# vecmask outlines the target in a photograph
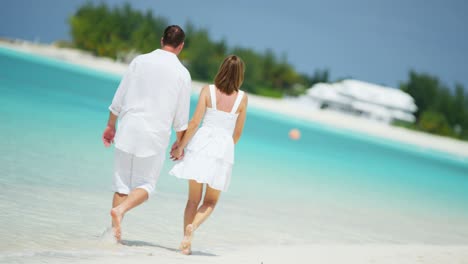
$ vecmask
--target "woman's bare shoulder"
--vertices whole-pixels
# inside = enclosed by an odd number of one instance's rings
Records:
[[[200,94],[207,94],[207,93],[209,94],[210,89],[210,85],[206,85],[204,86],[203,86],[200,92]]]
[[[243,95],[242,101],[241,102],[245,104],[249,103],[248,102],[248,96],[247,92],[244,92]]]

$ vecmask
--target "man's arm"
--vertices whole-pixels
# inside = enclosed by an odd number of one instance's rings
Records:
[[[178,101],[177,103],[176,110],[173,121],[173,128],[176,132],[185,131],[187,127],[189,119],[190,105],[190,99],[192,90],[191,85],[191,79],[188,75],[184,82],[178,97]]]
[[[191,79],[189,75],[184,83],[185,87],[181,91],[176,109],[176,111],[173,122],[173,127],[176,132],[176,140],[173,144],[171,148],[171,152],[177,148],[183,137],[187,128],[189,116],[190,108],[191,86]]]
[[[135,60],[131,62],[127,71],[124,75],[114,95],[111,105],[109,106],[109,110],[117,117],[120,113],[122,109],[124,103],[124,99],[131,85],[131,80],[136,77],[134,77],[134,73],[136,69],[136,64]]]
[[[134,59],[130,64],[128,70],[124,75],[114,96],[111,104],[109,107],[110,112],[107,124],[102,137],[103,142],[106,147],[108,147],[114,142],[114,138],[116,131],[116,124],[118,116],[121,112],[125,96],[129,88],[131,79],[134,72],[135,73],[136,63]]]

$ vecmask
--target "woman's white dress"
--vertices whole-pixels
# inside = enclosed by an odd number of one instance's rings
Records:
[[[211,188],[226,192],[230,183],[232,168],[234,161],[234,147],[233,134],[238,116],[236,112],[242,100],[244,94],[243,90],[239,92],[231,112],[225,112],[216,109],[216,87],[213,85],[209,85],[212,107],[207,109],[202,124],[186,147],[184,158],[176,163],[170,171],[170,174],[183,179],[191,179],[201,183],[207,183]]]

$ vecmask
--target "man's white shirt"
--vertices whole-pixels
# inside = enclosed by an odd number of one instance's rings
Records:
[[[129,68],[122,80],[114,96],[112,103],[109,108],[111,112],[119,117],[119,121],[115,138],[115,147],[121,150],[139,157],[145,157],[154,155],[166,150],[170,140],[171,126],[177,131],[186,130],[189,118],[189,114],[191,90],[191,78],[189,72],[182,64],[174,53],[158,49],[150,53],[138,56],[130,63]]]

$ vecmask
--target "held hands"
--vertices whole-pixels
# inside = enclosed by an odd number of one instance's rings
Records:
[[[107,126],[104,131],[102,137],[103,142],[105,147],[109,147],[110,145],[114,143],[114,139],[116,131],[115,127],[109,126]]]
[[[170,157],[173,161],[180,160],[184,157],[184,149],[179,147],[177,140],[172,146],[171,149]]]

